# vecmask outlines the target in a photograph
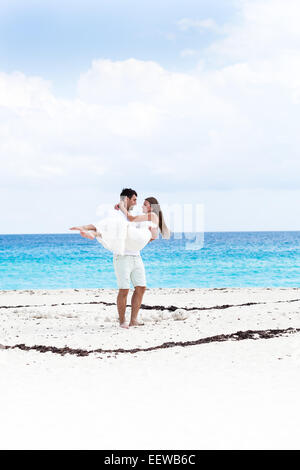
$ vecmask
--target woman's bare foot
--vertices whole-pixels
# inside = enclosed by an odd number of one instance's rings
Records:
[[[86,230],[82,230],[81,228],[80,233],[80,235],[85,238],[87,238],[91,240],[94,240],[96,236],[96,234]]]
[[[133,326],[144,326],[144,323],[136,321],[131,321],[129,325],[130,327]]]
[[[125,322],[121,323],[120,322],[120,327],[126,329],[130,328],[129,327],[127,323]]]

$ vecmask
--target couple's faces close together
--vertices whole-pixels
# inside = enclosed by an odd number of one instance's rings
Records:
[[[137,206],[137,196],[133,194],[132,198],[131,198],[126,197],[126,199],[128,210],[129,210],[135,206],[136,204]],[[143,213],[147,213],[151,211],[151,207],[150,203],[146,200],[145,200],[142,207]]]

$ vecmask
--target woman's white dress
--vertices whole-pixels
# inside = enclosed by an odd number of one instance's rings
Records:
[[[117,255],[124,255],[125,252],[138,252],[144,248],[149,242],[152,236],[149,227],[156,227],[158,226],[151,221],[137,222],[139,223],[129,222],[123,214],[118,212],[113,216],[101,220],[95,224],[97,231],[102,235],[95,238],[107,249]]]

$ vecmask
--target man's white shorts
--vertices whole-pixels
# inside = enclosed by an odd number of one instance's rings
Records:
[[[146,287],[146,278],[144,265],[141,256],[125,255],[115,255],[113,260],[115,272],[119,289],[130,289],[130,280],[134,287],[141,286]]]

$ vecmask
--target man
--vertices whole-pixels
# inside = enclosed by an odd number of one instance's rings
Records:
[[[129,326],[139,326],[142,324],[137,321],[138,314],[146,288],[146,281],[145,270],[143,262],[139,252],[125,251],[124,255],[114,255],[113,262],[119,290],[117,299],[117,303],[120,325],[123,328],[129,328]],[[130,188],[124,188],[120,194],[120,198],[128,211],[132,210],[137,203],[137,192]],[[97,227],[92,224],[73,227],[69,230],[79,230],[81,235],[86,238],[94,240],[97,236]],[[126,322],[125,316],[127,303],[127,299],[130,287],[130,281],[134,287],[134,292],[131,301],[131,317],[129,325]],[[152,236],[150,241],[154,240],[158,234],[156,228],[150,228]],[[120,218],[125,216],[120,210]],[[114,206],[117,210],[118,205]]]
[[[114,259],[113,262],[119,290],[117,298],[117,303],[120,325],[123,328],[128,328],[131,326],[138,326],[143,325],[137,319],[139,311],[146,288],[146,280],[144,264],[139,252],[131,252],[125,251],[124,255],[114,255]],[[123,201],[128,211],[132,210],[137,203],[137,192],[130,188],[126,188],[121,191],[120,197]],[[126,323],[125,312],[126,314],[127,299],[130,287],[130,280],[134,287],[134,292],[131,301],[131,317],[129,325]],[[153,229],[151,242],[157,235]]]

